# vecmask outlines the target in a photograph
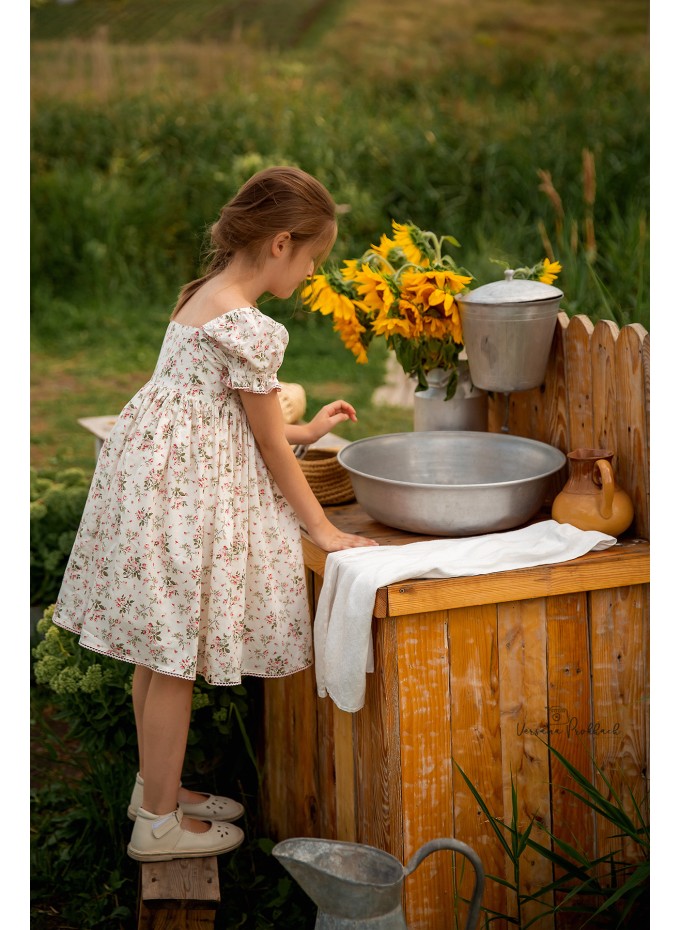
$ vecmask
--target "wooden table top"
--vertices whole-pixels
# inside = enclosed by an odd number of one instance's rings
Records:
[[[622,537],[616,545],[602,551],[589,553],[571,561],[489,574],[445,579],[418,580],[398,582],[380,589],[377,593],[374,614],[378,618],[469,606],[648,583],[650,576],[649,541]],[[374,520],[356,503],[324,508],[330,521],[344,531],[375,539],[381,545],[402,545],[441,537],[414,534],[386,526]],[[303,529],[302,538],[306,566],[318,575],[323,575],[327,553],[314,544]],[[549,519],[549,514],[541,513],[530,522]]]

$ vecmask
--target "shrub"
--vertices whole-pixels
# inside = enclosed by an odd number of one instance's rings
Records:
[[[30,495],[30,604],[46,604],[56,599],[63,575],[78,528],[89,489],[90,478],[81,469],[69,468],[50,477],[31,469]]]

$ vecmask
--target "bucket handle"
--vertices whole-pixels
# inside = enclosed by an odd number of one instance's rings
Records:
[[[472,863],[475,873],[475,885],[467,920],[465,926],[465,930],[475,930],[478,924],[485,879],[485,875],[483,865],[479,856],[469,845],[452,838],[439,838],[430,841],[421,846],[411,858],[404,868],[404,877],[412,874],[426,857],[435,852],[442,850],[452,850],[462,854]]]

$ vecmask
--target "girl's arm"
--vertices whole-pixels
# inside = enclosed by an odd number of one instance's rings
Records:
[[[332,430],[338,423],[348,420],[357,421],[356,413],[352,405],[343,400],[337,400],[324,406],[309,423],[301,424],[284,424],[285,439],[291,444],[310,445]]]
[[[378,545],[374,540],[342,532],[327,519],[320,504],[311,489],[293,452],[285,427],[281,407],[275,392],[260,394],[244,391],[239,393],[246,415],[263,458],[277,485],[294,510],[314,542],[328,552],[355,547]],[[335,423],[352,416],[346,408],[354,409],[341,400],[324,408],[323,420],[328,423],[335,418]],[[336,414],[327,410],[339,404],[345,405]],[[316,421],[322,411],[308,426]]]

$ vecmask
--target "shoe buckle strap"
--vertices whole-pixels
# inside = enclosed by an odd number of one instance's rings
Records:
[[[152,833],[157,838],[161,838],[181,822],[182,817],[182,813],[180,809],[177,810],[155,821],[152,825]]]

